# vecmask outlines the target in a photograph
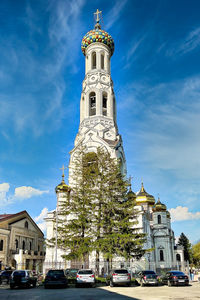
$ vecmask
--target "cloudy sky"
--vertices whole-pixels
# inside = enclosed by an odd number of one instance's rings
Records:
[[[94,27],[93,13],[98,8],[103,11],[103,29],[108,31],[115,39],[115,50],[112,60],[112,77],[116,94],[118,127],[123,139],[127,162],[128,174],[133,177],[133,191],[139,191],[142,177],[147,191],[166,204],[171,213],[175,236],[179,236],[183,231],[192,242],[199,240],[200,232],[200,77],[200,61],[199,57],[200,47],[200,2],[196,0],[139,0],[115,0],[111,1],[97,0],[42,0],[0,0],[0,7],[0,147],[0,213],[15,213],[25,209],[44,230],[43,218],[47,212],[55,208],[56,202],[55,187],[61,180],[61,168],[63,164],[67,166],[69,161],[69,152],[72,148],[79,124],[79,105],[82,81],[84,77],[84,57],[80,49],[81,40],[85,33]]]

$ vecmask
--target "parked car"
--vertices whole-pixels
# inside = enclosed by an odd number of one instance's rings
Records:
[[[145,270],[138,273],[138,279],[140,286],[151,285],[158,285],[158,275],[153,271],[149,270]]]
[[[79,270],[80,269],[71,268],[69,268],[65,270],[65,275],[67,276],[68,282],[75,283],[76,283],[76,276]]]
[[[10,277],[13,271],[14,270],[5,270],[1,272],[0,275],[0,284],[5,283],[7,283],[8,284],[10,280]]]
[[[188,276],[183,273],[184,272],[176,271],[170,271],[165,274],[165,275],[161,277],[161,281],[163,284],[167,284],[169,286],[176,285],[176,286],[180,285],[184,285],[188,286],[189,284],[189,280]]]
[[[60,286],[66,288],[68,285],[68,281],[66,276],[65,275],[64,270],[60,269],[58,270],[49,270],[47,274],[46,275],[44,282],[44,287],[47,288],[54,286]]]
[[[91,285],[89,286],[95,287],[95,277],[94,272],[90,269],[82,269],[78,271],[76,277],[76,287],[79,287],[81,285]]]
[[[112,287],[116,285],[123,285],[130,286],[131,284],[131,276],[127,269],[115,269],[113,271],[112,269],[108,275],[107,275],[106,279],[106,283]]]
[[[12,272],[10,279],[10,288],[12,289],[16,286],[21,287],[25,287],[30,288],[31,286],[36,288],[37,278],[33,276],[32,272],[29,270],[17,270]]]

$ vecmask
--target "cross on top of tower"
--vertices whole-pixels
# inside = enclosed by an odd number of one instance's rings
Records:
[[[62,170],[62,178],[64,181],[65,173],[64,175],[64,170],[68,168],[64,167],[64,164],[61,169],[60,167],[60,170]]]
[[[103,14],[102,13],[102,11],[99,11],[97,8],[97,11],[93,14],[96,15],[96,21],[98,24],[100,20],[99,15]]]
[[[97,9],[98,10],[94,13],[94,17],[96,21],[95,28],[97,29],[101,29],[101,26],[99,22],[100,20],[101,15],[102,17],[102,11],[100,11]]]

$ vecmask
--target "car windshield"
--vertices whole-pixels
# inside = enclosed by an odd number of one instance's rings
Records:
[[[48,273],[49,276],[60,275],[60,276],[63,275],[64,275],[64,274],[63,270],[50,270]]]
[[[25,275],[25,271],[15,271],[13,275],[15,276],[19,276],[24,277]]]
[[[78,269],[66,269],[66,272],[67,274],[72,273],[77,273],[78,271]]]
[[[143,274],[155,274],[155,272],[153,271],[144,271]]]
[[[79,274],[83,274],[81,275],[85,274],[89,275],[93,274],[93,271],[91,270],[81,270],[77,273]]]
[[[125,269],[117,269],[113,271],[114,273],[121,274],[126,274],[129,272]]]
[[[186,275],[182,272],[175,271],[170,273],[173,275]]]

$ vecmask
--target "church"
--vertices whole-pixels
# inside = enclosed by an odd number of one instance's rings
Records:
[[[65,182],[64,177],[64,167],[61,183],[56,187],[57,203],[57,208],[53,211],[49,212],[45,220],[47,227],[47,239],[56,238],[57,233],[56,226],[59,215],[59,210],[69,191],[73,186],[73,166],[75,157],[80,145],[84,145],[88,152],[96,152],[97,148],[100,147],[109,152],[112,158],[120,159],[121,165],[121,170],[122,174],[126,175],[126,161],[123,146],[122,138],[118,131],[116,115],[116,102],[111,75],[111,70],[110,66],[111,58],[114,52],[114,41],[111,35],[101,28],[100,19],[101,12],[97,11],[95,28],[91,30],[83,37],[81,47],[82,52],[85,57],[85,77],[82,84],[82,90],[80,102],[80,121],[79,130],[75,139],[74,146],[70,153],[68,186]],[[183,249],[175,244],[174,232],[171,228],[171,221],[170,214],[166,206],[158,198],[157,202],[153,196],[147,193],[142,182],[140,191],[136,193],[130,190],[131,196],[136,203],[136,207],[140,213],[138,216],[138,228],[140,228],[141,233],[145,233],[147,237],[144,249],[149,249],[139,261],[131,260],[128,265],[122,258],[116,256],[115,263],[115,267],[128,267],[133,273],[143,269],[153,270],[159,273],[163,270],[178,269],[182,269],[184,264]],[[65,261],[61,256],[65,253],[55,245],[55,249],[47,246],[44,267],[44,272],[52,267],[67,268],[73,267],[80,268],[95,268],[94,257],[93,253],[89,255],[86,265],[82,266],[77,263],[79,262]],[[106,268],[105,262],[102,259],[100,268]]]

